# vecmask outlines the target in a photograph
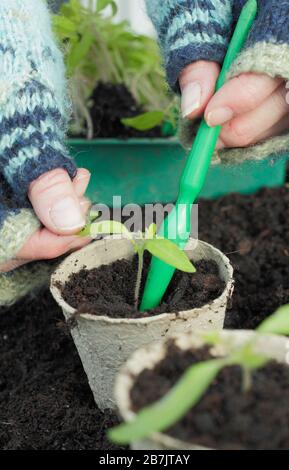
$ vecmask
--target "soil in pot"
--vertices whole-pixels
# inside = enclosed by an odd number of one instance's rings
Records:
[[[157,138],[162,136],[161,129],[159,126],[147,131],[138,131],[135,129],[127,127],[122,124],[121,119],[137,116],[146,111],[138,104],[133,96],[125,86],[120,84],[117,85],[109,83],[99,83],[93,92],[90,98],[90,113],[94,128],[94,138],[119,138],[124,139],[137,137],[138,138],[143,137]],[[86,136],[78,136],[83,138]],[[72,137],[76,137],[74,134]]]
[[[78,313],[88,313],[108,316],[114,318],[132,318],[149,316],[164,313],[175,313],[201,307],[219,297],[225,288],[225,284],[219,277],[217,264],[213,261],[201,261],[194,264],[197,270],[195,274],[176,272],[167,292],[161,305],[153,310],[143,313],[137,312],[134,306],[134,283],[137,271],[137,256],[131,261],[124,259],[115,262],[109,265],[104,265],[91,270],[83,269],[77,273],[73,273],[63,286],[59,286],[62,294],[67,303],[77,309]],[[150,256],[146,255],[144,260],[143,285],[150,265]]]
[[[254,373],[252,379],[252,388],[247,392],[242,391],[242,373],[240,367],[228,367],[221,372],[197,406],[189,411],[186,416],[165,433],[177,439],[215,449],[230,449],[289,450],[289,367],[272,361],[262,369]],[[131,392],[133,408],[135,412],[165,395],[177,381],[187,368],[195,363],[212,358],[208,347],[204,347],[190,351],[182,351],[171,341],[168,345],[166,357],[152,370],[147,368],[138,376]]]

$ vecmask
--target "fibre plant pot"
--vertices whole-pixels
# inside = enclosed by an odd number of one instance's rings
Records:
[[[193,329],[223,329],[227,301],[231,297],[233,289],[233,269],[229,261],[219,250],[208,244],[200,241],[190,240],[186,248],[187,255],[195,262],[199,260],[214,260],[218,267],[220,279],[224,282],[225,287],[221,295],[210,303],[200,308],[177,313],[163,314],[140,318],[110,318],[106,316],[83,314],[77,316],[76,326],[72,328],[71,333],[79,353],[97,404],[102,409],[115,407],[113,388],[116,373],[133,351],[156,340]],[[67,281],[72,273],[78,273],[85,265],[88,270],[99,266],[111,264],[117,260],[130,259],[135,255],[131,242],[126,239],[109,236],[104,239],[93,243],[81,250],[69,256],[58,268],[51,278],[51,292],[55,299],[62,309],[65,317],[68,321],[76,313],[75,309],[64,300],[60,287]]]
[[[135,416],[134,407],[132,400],[131,392],[141,373],[145,370],[153,370],[167,356],[167,340],[161,341],[142,348],[135,352],[123,366],[117,376],[115,387],[115,395],[119,413],[125,422],[129,422],[133,420]],[[225,355],[232,347],[244,345],[249,340],[254,340],[254,348],[257,353],[263,353],[268,357],[275,361],[288,367],[288,338],[280,336],[264,334],[260,335],[253,331],[238,330],[234,331],[224,330],[220,333],[222,343],[211,348],[211,356],[218,354],[218,347],[220,355]],[[186,442],[177,436],[167,434],[163,433],[154,433],[151,437],[131,444],[132,450],[213,450],[213,448],[206,447],[196,443],[190,442]],[[195,351],[205,345],[203,332],[193,331],[189,333],[178,335],[174,338],[174,343],[181,351]],[[213,410],[211,413],[217,412],[218,401],[211,396],[210,398]],[[207,416],[208,411],[203,406],[201,411],[203,416]],[[222,434],[222,424],[219,424],[217,433]],[[264,403],[262,410],[265,414],[266,406]],[[146,394],[145,386],[141,394]],[[266,387],[263,380],[262,387]],[[244,448],[240,445],[239,450]],[[161,387],[160,383],[155,385]],[[172,366],[169,370],[173,370]]]
[[[174,202],[177,198],[180,178],[185,164],[187,155],[176,138],[150,139],[139,138],[126,140],[110,139],[98,139],[90,141],[79,139],[72,139],[68,141],[68,147],[78,166],[87,168],[92,174],[87,196],[95,203],[102,203],[109,206],[113,206],[113,196],[121,196],[122,205],[133,203],[141,205],[158,202],[163,203]],[[275,159],[269,158],[262,161],[245,162],[241,165],[211,165],[205,184],[200,196],[202,198],[212,199],[233,192],[248,194],[254,193],[263,187],[277,187],[284,184],[286,176],[286,156]]]

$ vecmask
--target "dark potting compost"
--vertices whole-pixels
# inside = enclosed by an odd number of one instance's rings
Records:
[[[126,126],[120,121],[124,118],[134,117],[143,113],[144,109],[138,104],[133,96],[127,88],[121,84],[99,83],[90,97],[90,113],[94,129],[94,138],[119,138],[124,139],[136,137],[161,137],[161,128],[157,127],[146,131],[140,131]]]
[[[91,270],[83,269],[77,273],[73,273],[65,284],[60,287],[63,296],[67,303],[77,309],[78,313],[89,313],[97,315],[104,315],[114,318],[131,318],[149,316],[164,313],[178,312],[200,307],[220,296],[225,287],[224,283],[219,277],[216,262],[203,260],[194,264],[198,272],[192,274],[176,272],[162,303],[159,307],[145,313],[136,312],[134,305],[134,290],[137,271],[137,260],[136,256],[131,260],[121,259],[109,265],[104,265]],[[147,274],[150,263],[150,256],[145,256],[144,263],[144,280]]]
[[[47,292],[8,308],[0,308],[0,449],[50,449],[98,449],[107,450],[113,447],[105,438],[106,429],[116,423],[116,418],[110,413],[102,413],[97,409],[73,341],[59,323],[64,321],[62,311]],[[264,318],[273,313],[278,306],[289,302],[289,188],[284,187],[277,189],[266,189],[252,196],[229,195],[214,201],[199,201],[199,238],[212,244],[227,254],[234,266],[235,288],[232,302],[226,324],[228,328],[255,328]],[[268,397],[273,393],[265,381],[263,394],[268,390]],[[286,413],[288,398],[282,412],[289,423]],[[228,406],[235,407],[235,398],[228,402]],[[280,415],[280,430],[286,427]],[[278,403],[280,397],[272,396],[272,402]],[[274,445],[274,434],[270,432],[270,441]],[[280,390],[285,397],[284,387],[280,382]],[[210,421],[210,416],[206,412],[204,420]],[[154,400],[157,396],[157,387],[154,387]],[[260,425],[258,434],[265,432]]]
[[[111,449],[115,448],[106,438],[106,430],[117,423],[117,418],[109,412],[103,414],[96,406],[78,355],[69,333],[63,322],[63,314],[48,292],[42,293],[36,298],[25,299],[13,307],[0,309],[0,436],[0,449],[5,450],[82,450]]]
[[[221,372],[197,405],[193,408],[177,423],[165,433],[184,441],[215,449],[226,449],[289,450],[289,366],[272,362],[252,375],[252,386],[248,392],[243,392],[243,381],[241,367],[228,367]],[[189,366],[204,360],[212,359],[207,347],[202,348],[191,351],[182,351],[171,341],[168,346],[166,357],[152,369],[146,369],[137,377],[136,382],[131,391],[131,396],[134,412],[164,396],[178,380]]]
[[[264,319],[270,315],[281,305],[289,303],[289,188],[285,186],[277,189],[263,189],[256,195],[247,196],[236,194],[229,195],[214,201],[200,201],[199,208],[199,238],[210,243],[218,248],[228,256],[234,268],[235,289],[224,327],[235,329],[255,329]]]

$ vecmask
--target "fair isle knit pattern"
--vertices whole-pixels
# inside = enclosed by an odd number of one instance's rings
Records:
[[[233,18],[232,4],[232,0],[146,0],[147,10],[150,17],[158,33],[160,45],[163,53],[167,75],[168,82],[172,89],[177,91],[178,87],[178,77],[183,68],[187,65],[197,60],[209,60],[222,62],[226,52],[231,34]]]
[[[65,168],[72,177],[75,173],[75,167],[68,155],[64,145],[65,132],[69,115],[69,108],[67,104],[64,75],[64,67],[61,54],[55,44],[51,31],[50,19],[46,5],[43,0],[14,0],[0,1],[0,67],[1,71],[0,84],[0,168],[5,178],[20,202],[25,200],[30,182],[45,172],[60,167]]]
[[[49,280],[52,273],[55,268],[55,264],[47,263],[41,263],[37,262],[26,266],[21,267],[14,271],[6,274],[0,274],[0,306],[10,306],[23,297],[29,294],[33,296],[38,294],[39,290],[49,285]]]
[[[187,65],[197,60],[208,60],[222,62],[231,36],[233,27],[246,0],[162,0],[146,0],[147,11],[157,31],[164,58],[169,84],[174,90],[178,89],[177,81],[181,70]],[[289,46],[289,0],[258,0],[258,15],[243,52],[255,47],[255,53],[258,49],[257,45],[284,45]],[[260,65],[263,57],[261,50],[259,54],[254,56]],[[276,62],[279,71],[282,67],[277,53]],[[274,77],[274,69],[265,71]],[[266,67],[266,59],[262,68],[262,72]],[[288,70],[288,59],[287,65],[283,64]]]
[[[163,0],[160,7],[158,0],[146,0],[147,10],[157,30],[167,72],[168,82],[175,91],[179,91],[178,83],[178,76],[185,66],[195,61],[203,59],[222,62],[232,31],[246,0],[190,0]],[[258,0],[258,14],[243,50],[231,68],[228,79],[247,72],[263,73],[273,77],[281,77],[289,81],[289,0]],[[219,150],[216,160],[228,163],[241,163],[245,160],[260,160],[267,157],[288,154],[289,146],[289,133],[269,139],[257,145],[245,148]],[[179,134],[180,139],[186,150],[190,149],[196,130],[196,124],[185,120],[181,120]],[[171,24],[176,24],[174,37],[171,33]],[[226,45],[221,55],[220,43]],[[218,28],[220,24],[224,25],[222,29]],[[181,41],[174,40],[181,37]]]
[[[67,121],[70,116],[70,109],[65,78],[65,71],[62,56],[54,41],[51,29],[50,18],[45,0],[0,0],[0,179],[0,264],[13,259],[26,241],[40,226],[39,222],[32,209],[27,196],[27,192],[30,182],[46,172],[56,168],[65,168],[72,178],[77,171],[64,146]],[[41,285],[48,278],[46,264],[42,263],[15,270],[9,275],[0,274],[0,305],[12,303],[35,287]]]

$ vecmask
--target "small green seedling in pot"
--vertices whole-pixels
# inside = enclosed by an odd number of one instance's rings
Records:
[[[271,360],[269,356],[256,352],[255,343],[255,339],[250,339],[243,346],[232,348],[227,356],[210,360],[196,364],[188,368],[173,388],[162,398],[153,404],[146,407],[139,412],[133,421],[126,423],[114,428],[109,431],[109,436],[112,441],[119,444],[126,444],[149,437],[156,432],[162,432],[169,428],[182,418],[188,411],[198,403],[209,387],[223,368],[230,366],[240,366],[243,371],[243,389],[245,393],[250,388],[252,372],[262,368]],[[289,335],[289,304],[280,308],[270,317],[263,322],[256,331],[260,334],[276,334]],[[222,340],[218,332],[204,333],[203,338],[206,344],[214,346],[221,344],[225,340]]]
[[[131,242],[138,257],[138,269],[134,297],[136,310],[138,308],[143,269],[144,256],[144,252],[147,251],[164,262],[183,272],[194,273],[197,271],[185,253],[179,247],[169,240],[158,236],[156,233],[157,228],[155,224],[151,224],[149,228],[146,229],[145,234],[140,232],[136,235],[132,233],[121,223],[117,221],[111,221],[107,221],[93,222],[86,227],[79,235],[88,236],[95,239],[101,235],[107,234],[122,235]]]

